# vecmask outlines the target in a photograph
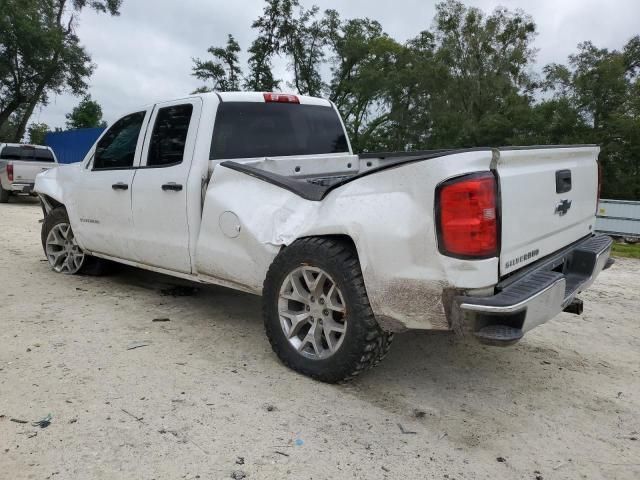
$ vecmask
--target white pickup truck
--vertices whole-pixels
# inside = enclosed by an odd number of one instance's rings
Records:
[[[599,184],[596,146],[481,148],[354,156],[337,109],[328,101],[311,97],[266,93],[210,93],[157,104],[124,115],[105,132],[83,161],[38,175],[35,185],[46,215],[42,230],[42,245],[53,270],[63,273],[97,272],[106,259],[204,283],[218,284],[261,295],[266,333],[276,354],[288,367],[325,382],[347,380],[379,362],[388,350],[394,332],[410,329],[453,331],[473,336],[487,344],[508,345],[519,341],[525,332],[564,311],[582,313],[578,296],[610,262],[611,239],[593,234]]]
[[[2,143],[0,146],[0,203],[8,203],[10,195],[21,194],[32,194],[35,182],[36,175],[51,168],[56,167],[58,163],[55,155],[51,148],[44,146],[21,144],[10,144]]]

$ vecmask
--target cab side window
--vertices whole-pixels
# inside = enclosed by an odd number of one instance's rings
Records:
[[[183,160],[186,141],[193,108],[192,104],[186,104],[167,107],[159,109],[151,138],[148,155],[147,166],[166,166],[180,164]]]
[[[139,136],[145,116],[145,111],[131,114],[120,119],[110,128],[97,144],[96,149],[93,170],[106,169],[129,168],[133,166],[136,148]]]

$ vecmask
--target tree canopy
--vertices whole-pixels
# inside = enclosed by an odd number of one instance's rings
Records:
[[[51,95],[69,92],[74,95],[81,95],[86,92],[88,79],[95,68],[75,32],[78,13],[86,8],[117,16],[123,0],[3,0],[0,18],[0,129],[4,140],[20,141],[25,133],[27,125],[37,105],[46,104]]]
[[[282,88],[302,94],[326,97],[333,100],[343,117],[355,151],[430,149],[482,146],[595,143],[601,145],[600,161],[604,172],[603,197],[640,200],[640,36],[633,37],[619,50],[602,49],[587,41],[578,44],[576,52],[563,64],[546,65],[541,71],[535,72],[535,48],[536,26],[533,18],[522,11],[500,7],[489,13],[455,0],[445,0],[437,4],[432,26],[405,42],[394,40],[375,19],[364,18],[344,19],[333,9],[322,12],[316,7],[304,8],[298,0],[266,0],[263,12],[251,25],[256,37],[249,46],[246,71],[240,65],[241,48],[231,35],[226,47],[208,49],[215,59],[206,63],[195,59],[194,76],[212,81],[214,90],[235,90],[240,86],[249,90],[270,91]],[[274,75],[272,66],[275,56],[287,60],[292,80],[286,84]]]
[[[100,127],[104,128],[108,125],[102,119],[103,114],[101,106],[96,101],[92,100],[91,96],[87,95],[82,100],[71,112],[65,115],[67,120],[66,125],[67,129],[95,128]]]
[[[49,126],[44,123],[33,123],[28,127],[29,143],[35,145],[45,145],[45,136],[50,130]]]

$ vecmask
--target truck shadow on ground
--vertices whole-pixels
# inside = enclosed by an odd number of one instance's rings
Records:
[[[462,448],[475,447],[504,435],[519,435],[521,431],[536,431],[540,417],[535,413],[544,410],[544,422],[565,424],[564,404],[578,407],[577,417],[587,424],[615,409],[624,414],[626,410],[613,399],[597,393],[582,382],[586,372],[608,374],[593,360],[587,359],[574,350],[563,347],[563,340],[556,335],[563,327],[552,323],[540,328],[551,329],[549,334],[528,336],[518,345],[507,348],[488,347],[452,334],[432,334],[425,332],[409,332],[397,335],[389,356],[379,365],[346,385],[327,385],[318,383],[288,369],[279,362],[271,351],[263,329],[260,297],[216,286],[204,285],[130,267],[123,267],[107,281],[115,295],[132,296],[171,317],[172,342],[178,342],[189,351],[195,351],[208,372],[220,371],[216,349],[233,350],[233,357],[225,357],[226,366],[245,363],[250,373],[243,379],[264,387],[264,379],[296,389],[315,388],[324,395],[347,402],[351,399],[387,412],[408,428],[428,434],[435,442],[446,437]],[[553,397],[558,408],[543,407],[550,402]]]

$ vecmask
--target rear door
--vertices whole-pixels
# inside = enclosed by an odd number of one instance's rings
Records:
[[[597,202],[598,178],[597,156],[599,152],[599,147],[551,147],[547,148],[500,149],[497,167],[500,187],[502,232],[501,241],[500,268],[502,275],[512,272],[560,249],[592,233],[595,226],[595,217]]]
[[[143,133],[151,110],[143,110],[125,116],[113,124],[97,142],[93,158],[82,169],[81,177],[72,190],[73,199],[71,213],[75,218],[74,230],[83,248],[90,251],[129,260],[136,260],[132,253],[131,243],[134,236],[131,205],[132,187],[136,169],[139,165],[144,137]]]
[[[133,251],[141,263],[174,271],[186,273],[191,273],[191,259],[189,245],[189,227],[187,213],[188,208],[200,208],[201,196],[201,189],[189,188],[188,181],[202,105],[202,100],[198,98],[190,99],[159,104],[155,106],[144,146],[141,165],[136,173],[133,185],[132,211],[135,236],[132,246]]]

